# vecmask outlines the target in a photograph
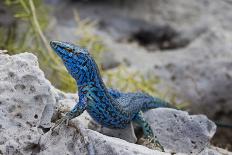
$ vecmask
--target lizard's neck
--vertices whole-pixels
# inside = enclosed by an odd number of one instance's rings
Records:
[[[95,62],[91,57],[86,63],[86,67],[87,71],[83,71],[80,73],[79,74],[78,78],[75,78],[77,83],[78,89],[78,93],[82,95],[86,94],[86,93],[91,91],[92,93],[95,92],[97,94],[101,93],[106,94],[108,93],[104,83],[102,79],[98,68],[96,63]]]
[[[88,93],[88,92],[95,93],[93,92],[99,93],[100,93],[100,92],[105,94],[108,93],[104,83],[103,82],[100,75],[96,75],[95,79],[92,81],[91,81],[84,83],[80,84],[80,83],[78,84],[77,82],[78,90],[79,95],[84,95]]]

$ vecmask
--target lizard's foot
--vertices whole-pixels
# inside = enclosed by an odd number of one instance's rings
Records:
[[[157,149],[157,148],[162,151],[164,152],[164,150],[163,146],[162,146],[154,135],[151,127],[145,119],[144,120],[143,113],[140,111],[136,116],[133,121],[142,127],[144,135],[144,136],[145,137],[140,139],[144,145],[152,149]]]
[[[163,147],[159,142],[159,141],[154,138],[149,136],[150,137],[141,138],[142,144],[151,149],[157,149],[163,152],[164,152],[164,148]]]
[[[69,113],[68,113],[60,119],[56,121],[54,126],[50,129],[53,131],[54,131],[54,129],[60,125],[65,122],[66,125],[68,125],[68,121],[71,119]]]

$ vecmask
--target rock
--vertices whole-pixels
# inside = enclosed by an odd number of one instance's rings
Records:
[[[222,154],[217,151],[209,148],[204,149],[201,153],[200,151],[199,155],[220,155]]]
[[[133,125],[131,124],[127,127],[129,128],[123,129],[111,129],[104,127],[99,131],[101,133],[105,135],[106,135],[119,138],[131,143],[136,143],[137,141],[136,134],[135,136]]]
[[[41,146],[40,154],[54,154],[61,155],[69,153],[70,154],[80,154],[97,155],[120,154],[124,155],[129,154],[148,155],[152,154],[163,155],[170,153],[165,153],[154,150],[149,149],[143,146],[130,143],[127,142],[118,138],[110,137],[101,134],[95,131],[83,128],[78,122],[71,121],[71,125],[67,126],[62,125],[59,129],[52,132],[50,131],[45,134],[41,139],[38,145]]]
[[[103,129],[99,126],[94,126],[94,122],[86,112],[77,118],[69,121],[69,126],[62,124],[51,132],[50,128],[58,118],[61,112],[58,110],[69,111],[71,106],[75,105],[75,100],[77,100],[77,96],[73,94],[66,94],[54,88],[49,81],[45,79],[43,72],[39,69],[37,59],[33,54],[25,53],[12,56],[4,54],[0,54],[0,119],[0,154],[49,154],[83,154],[96,155],[100,154],[104,155],[111,154],[133,154],[146,155],[155,154],[159,155],[166,154],[171,154],[149,149],[144,146],[130,143],[118,138],[110,137],[89,129],[92,126],[94,130],[98,130],[109,135],[122,138],[132,142],[136,141],[133,131],[131,133],[132,127],[124,130],[117,130]],[[215,131],[215,125],[204,116],[190,116],[185,112],[167,109],[157,109],[147,112],[145,115],[150,122],[161,143],[172,152],[177,151],[188,152],[191,148],[193,153],[197,152],[201,148],[205,151],[212,152],[212,150],[207,150],[206,144],[209,144],[209,140],[213,135]],[[190,145],[190,140],[194,140],[196,147]],[[175,139],[177,145],[172,145]],[[168,127],[172,130],[163,130]],[[181,149],[179,145],[186,148]],[[179,127],[178,131],[173,130]],[[202,142],[201,146],[197,144]],[[196,138],[197,132],[199,137]],[[158,119],[150,119],[152,118],[160,118]],[[175,118],[175,113],[178,118]]]
[[[105,70],[114,68],[118,66],[119,65],[119,61],[118,63],[115,59],[114,53],[110,52],[106,52],[104,53],[103,53],[102,57],[101,61],[102,60],[101,66],[103,70],[104,69]]]
[[[0,151],[3,154],[27,154],[36,153],[37,149],[34,145],[38,144],[39,140],[41,136],[37,130],[37,126],[40,122],[41,114],[44,108],[48,104],[55,104],[55,94],[52,90],[52,87],[49,81],[45,79],[44,74],[39,68],[38,64],[37,59],[33,54],[25,53],[12,56],[1,54],[0,57],[0,116],[0,138],[1,140]]]
[[[232,155],[232,152],[230,152],[227,150],[212,146],[209,146],[208,149],[208,154],[211,155],[216,155],[220,154],[221,155],[221,154],[228,155]]]
[[[40,119],[40,124],[39,122],[38,128],[42,128],[42,130],[49,130],[52,126],[52,122],[51,124],[52,117],[54,114],[54,105],[50,104],[46,104],[43,111]],[[47,132],[45,131],[44,131],[42,132]]]
[[[210,146],[206,148],[200,153],[198,154],[200,155],[232,155],[232,152],[230,152],[227,150],[212,146]]]
[[[0,54],[7,53],[9,51],[5,50],[0,50]]]
[[[69,154],[73,155],[80,154],[87,155],[88,153],[88,147],[86,141],[86,137],[81,133],[84,133],[84,131],[79,130],[79,128],[78,126],[74,126],[70,127],[71,126],[65,126],[63,123],[62,125],[55,129],[53,132],[51,131],[48,132],[42,136],[40,141],[38,145],[40,146],[40,150],[39,154],[46,155],[54,154],[59,155]]]
[[[27,53],[12,56],[6,55],[0,55],[0,102],[1,100],[0,109],[1,110],[0,117],[1,117],[0,124],[0,150],[1,154],[81,154],[87,154],[90,149],[85,147],[87,144],[85,143],[86,135],[82,135],[77,125],[76,128],[62,126],[58,131],[58,133],[49,131],[49,132],[40,133],[37,129],[37,127],[50,128],[51,117],[54,112],[54,107],[56,100],[61,102],[69,100],[70,102],[75,103],[75,98],[73,95],[65,94],[55,90],[45,78],[43,72],[39,69],[36,57],[34,55]],[[100,144],[101,148],[97,147],[97,151],[107,155],[109,148],[103,148],[107,146],[111,148],[113,152],[112,153],[118,154],[117,151],[125,152],[127,153],[133,150],[137,150],[137,154],[145,154],[152,153],[163,154],[158,151],[154,151],[142,146],[132,145],[119,139],[117,139],[117,143],[110,142],[112,138],[100,134],[96,134],[90,138],[94,139],[94,144],[99,145],[100,139],[107,139],[107,142]],[[94,131],[88,131],[88,133],[92,133]]]
[[[89,137],[89,138],[93,144],[96,152],[96,154],[103,155],[103,154],[107,154],[118,155],[116,154],[125,155],[129,154],[138,155],[153,155],[151,154],[157,155],[169,154],[149,149],[145,147],[138,145],[129,143],[123,140],[116,138],[107,137],[100,134],[96,132],[91,130],[87,130]]]
[[[173,109],[163,108],[157,108],[159,109],[148,110],[144,115],[145,118],[151,126],[155,135],[156,135],[160,143],[164,146],[165,150],[171,150],[171,152],[179,153],[178,152],[189,154],[197,154],[200,152],[210,144],[210,140],[216,132],[216,125],[206,117],[202,115],[188,115],[188,113],[183,111]]]
[[[174,94],[179,100],[183,100],[191,104],[190,109],[192,113],[205,114],[211,119],[221,123],[232,124],[231,116],[232,106],[232,98],[230,93],[232,90],[231,69],[231,61],[232,57],[231,48],[232,32],[227,30],[222,29],[222,27],[213,27],[189,44],[186,48],[173,50],[167,50],[166,52],[148,53],[143,49],[137,45],[131,45],[119,43],[116,43],[109,39],[106,40],[107,44],[117,54],[116,56],[119,62],[123,62],[126,58],[130,62],[131,68],[135,68],[145,73],[150,72],[157,76],[161,79],[160,83],[155,86],[163,92],[168,92],[171,97]],[[218,139],[215,139],[215,143],[220,144],[231,144],[231,139],[232,133],[228,130],[222,130],[220,129],[216,135]]]

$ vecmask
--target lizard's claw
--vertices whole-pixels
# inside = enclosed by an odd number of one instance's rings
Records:
[[[69,115],[65,115],[65,116],[55,122],[55,124],[51,129],[52,131],[57,127],[63,123],[65,122],[66,125],[68,125],[68,122],[70,119]]]
[[[164,148],[163,147],[159,142],[159,141],[152,137],[147,137],[145,138],[146,142],[145,140],[144,145],[152,149],[155,149],[153,148],[157,149],[157,148],[163,152],[164,152]]]
[[[162,152],[164,152],[164,148],[163,147],[159,142],[160,141],[156,140],[153,138],[151,141],[151,143],[155,145],[155,147],[161,149]]]

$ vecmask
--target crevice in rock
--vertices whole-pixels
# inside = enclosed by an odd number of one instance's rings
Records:
[[[171,27],[169,26],[153,26],[153,27],[145,29],[140,29],[137,31],[132,33],[128,40],[129,42],[133,42],[134,41],[140,43],[138,44],[144,47],[149,51],[161,50],[170,50],[182,48],[186,47],[190,42],[190,39],[184,38],[182,36],[180,32],[178,32]]]
[[[34,116],[35,119],[38,119],[38,115],[36,113]]]
[[[42,149],[41,145],[39,144],[33,143],[31,143],[27,145],[24,149],[26,151],[32,152],[32,154],[36,154],[40,152]]]

